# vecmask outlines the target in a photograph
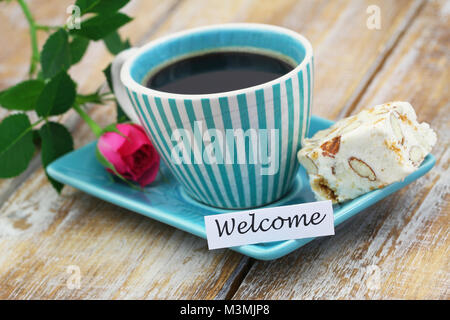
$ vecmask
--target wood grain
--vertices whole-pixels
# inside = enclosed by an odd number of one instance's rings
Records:
[[[0,51],[0,91],[21,81],[26,79],[29,70],[31,54],[30,40],[27,21],[24,19],[23,14],[19,6],[15,3],[0,2],[0,39],[7,40],[7,45],[3,45]],[[55,25],[64,23],[66,8],[71,2],[70,0],[58,1],[52,6],[46,5],[42,6],[42,0],[29,3],[29,4],[35,18],[41,23]],[[17,179],[0,179],[0,206],[6,199],[26,178],[37,166],[37,160],[36,163],[27,172]],[[38,46],[42,46],[47,36],[45,32],[38,32]],[[8,114],[7,110],[0,108],[0,121]]]
[[[228,250],[208,251],[205,241],[162,224],[106,203],[70,188],[66,188],[62,196],[57,196],[46,181],[43,170],[32,170],[17,184],[10,188],[0,209],[0,298],[45,298],[151,299],[180,298],[230,298],[237,289],[236,297],[245,299],[262,297],[285,298],[311,297],[318,298],[358,297],[365,288],[356,288],[357,279],[363,280],[365,272],[356,268],[366,267],[372,260],[364,253],[369,249],[373,253],[379,243],[385,241],[384,231],[393,232],[389,227],[373,217],[367,224],[362,216],[381,216],[382,220],[388,219],[391,206],[405,216],[415,211],[413,206],[405,207],[397,197],[386,199],[378,211],[367,210],[353,220],[359,228],[342,228],[336,237],[320,240],[278,261],[267,263],[255,263],[242,284],[242,280],[252,263],[250,259]],[[316,67],[315,114],[333,118],[356,107],[360,97],[377,72],[384,72],[393,49],[408,33],[404,34],[421,10],[423,1],[313,1],[309,0],[255,1],[139,1],[135,0],[126,8],[136,19],[123,29],[123,35],[130,37],[134,43],[143,43],[158,36],[190,27],[215,23],[243,21],[269,23],[289,27],[307,36],[315,47]],[[100,42],[89,49],[89,56],[78,69],[72,71],[84,90],[89,91],[96,88],[103,80],[100,71],[111,59]],[[366,29],[366,9],[369,4],[378,4],[382,11],[382,30],[376,31]],[[71,118],[70,126],[75,134],[75,143],[78,148],[95,138],[84,124]],[[107,124],[114,118],[112,106],[95,106],[89,113],[100,123]],[[429,258],[436,262],[439,275],[430,274],[428,280],[439,284],[448,277],[441,267],[437,254],[447,254],[445,247],[441,252],[435,251]],[[79,266],[81,274],[81,288],[69,290],[67,283],[71,276],[66,267]],[[417,207],[434,190],[431,179],[429,188],[418,188]],[[411,224],[400,225],[407,231],[416,225],[413,218]],[[347,268],[348,260],[353,261],[351,274]],[[411,294],[407,287],[399,285],[399,289]],[[386,255],[383,250],[379,260],[386,261]],[[342,269],[339,279],[333,275]],[[354,252],[354,242],[361,246]],[[386,250],[396,250],[386,245]],[[414,258],[409,265],[414,268]],[[386,295],[395,294],[391,289]],[[6,189],[0,184],[0,192]],[[402,229],[395,228],[399,235]],[[359,54],[348,54],[349,50]]]
[[[10,39],[12,44],[0,52],[0,91],[27,78],[31,52],[28,25],[19,6],[15,3],[9,3],[1,2],[0,19],[2,27],[0,31],[0,39]],[[120,33],[134,43],[154,31],[160,20],[164,18],[178,2],[177,0],[157,1],[146,1],[134,0],[124,7],[123,11],[131,16],[135,16],[133,23],[121,28]],[[91,93],[104,83],[105,79],[102,71],[112,60],[112,56],[101,41],[91,42],[82,61],[69,70],[69,74],[77,83],[79,93]],[[45,0],[29,2],[30,9],[36,21],[44,25],[62,25],[68,17],[66,10],[69,5],[74,4],[72,0],[59,1],[51,5]],[[13,179],[0,179],[0,208],[3,203],[27,178],[33,172],[40,166],[39,154],[30,163],[28,170],[18,177]],[[71,131],[80,119],[74,111],[69,111],[60,118],[56,117],[58,121],[62,121]],[[105,115],[108,115],[104,122],[109,124],[114,118],[115,111],[111,108],[105,108]],[[38,31],[39,48],[43,45],[47,36],[46,32]],[[12,112],[0,108],[0,120]],[[34,112],[27,112],[32,122],[36,119]],[[146,14],[135,14],[142,11]],[[14,37],[9,36],[14,33]]]
[[[0,90],[12,85],[26,78],[29,70],[29,64],[31,57],[31,49],[28,28],[28,24],[24,17],[19,5],[16,3],[8,3],[2,2],[0,5],[0,19],[2,28],[0,28],[0,39],[7,40],[7,45],[3,44],[0,53]],[[66,8],[73,2],[69,0],[62,0],[54,2],[52,5],[42,5],[46,0],[30,1],[29,6],[35,18],[42,24],[55,25],[64,23],[68,15],[66,15]],[[47,36],[45,32],[38,32],[38,38],[39,46],[42,46]]]
[[[449,120],[450,94],[448,90],[450,33],[448,2],[435,1],[428,3],[386,62],[353,112],[365,107],[392,100],[410,100],[417,112],[420,121],[428,121],[438,134],[438,145],[432,150],[438,161],[435,168],[421,179],[361,213],[337,230],[336,236],[318,240],[279,261],[255,263],[234,297],[238,299],[246,298],[255,299],[330,299],[450,299],[449,227],[450,223],[449,196]],[[370,285],[370,278],[375,276],[375,269],[379,270],[380,279],[379,288]]]
[[[241,267],[247,259],[228,250],[219,250],[212,254],[208,252],[205,241],[157,222],[111,205],[67,187],[61,197],[56,194],[46,180],[43,169],[28,171],[29,177],[21,178],[21,184],[16,183],[8,188],[7,201],[1,204],[0,221],[0,249],[3,253],[0,259],[0,298],[20,299],[27,298],[98,298],[160,298],[175,297],[212,298],[227,294],[226,286],[233,285],[233,278],[239,276]],[[167,13],[175,7],[176,1],[134,1],[127,9],[132,16],[139,14],[134,23],[123,29],[123,34],[133,39],[144,38],[152,33]],[[105,51],[102,43],[95,43],[89,50],[81,65],[71,70],[71,74],[81,85],[81,90],[94,90],[104,81],[101,71],[111,60],[111,56]],[[75,146],[80,147],[95,138],[86,126],[69,115],[65,121],[75,134]],[[112,122],[115,116],[112,106],[94,106],[89,114],[102,125]],[[67,267],[79,266],[81,274],[81,288],[72,290],[66,285],[71,275]],[[21,186],[16,192],[10,192],[12,188]],[[40,165],[37,161],[35,169]]]
[[[227,250],[209,254],[204,241],[196,237],[90,197],[76,190],[66,190],[63,197],[51,196],[51,191],[41,172],[37,172],[22,190],[29,190],[35,193],[20,192],[1,217],[0,249],[3,253],[0,262],[1,287],[0,298],[26,299],[31,298],[84,298],[108,299],[113,298],[151,298],[155,299],[179,296],[197,298],[213,298],[221,289],[240,260],[240,256]],[[66,285],[72,274],[66,269],[72,266],[80,267],[81,276],[80,289],[71,289]],[[36,202],[35,199],[45,199],[49,201]]]
[[[310,0],[298,1],[293,0],[281,1],[264,0],[232,1],[212,1],[197,0],[182,2],[179,7],[160,28],[156,35],[161,35],[185,29],[214,23],[239,22],[252,22],[279,25],[292,29],[306,36],[313,45],[315,59],[314,114],[334,119],[339,115],[344,108],[348,108],[347,103],[364,88],[361,84],[374,72],[395,41],[418,11],[424,1],[401,0],[397,1],[357,1],[338,0],[332,1],[324,0],[314,1]],[[366,12],[369,5],[377,5],[381,11],[381,30],[369,30],[365,24],[369,16]]]

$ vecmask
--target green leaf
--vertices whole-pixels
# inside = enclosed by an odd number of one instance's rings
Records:
[[[45,76],[44,78],[42,70],[39,70],[37,74],[37,79],[41,80],[45,80]]]
[[[39,130],[34,130],[32,131],[33,135],[33,142],[36,147],[40,147],[41,145],[41,139],[39,134]]]
[[[91,10],[100,3],[101,0],[78,0],[75,2],[75,6],[77,6],[80,8],[80,12],[82,15],[88,12],[92,12],[89,10]]]
[[[109,52],[115,55],[124,50],[130,48],[130,43],[128,39],[124,41],[122,41],[119,34],[116,30],[111,33],[104,38],[103,40]]]
[[[112,78],[111,73],[111,62],[103,71],[104,74],[111,92],[113,92]]]
[[[130,121],[130,120],[123,110],[119,103],[116,100],[116,114],[117,114],[116,118],[118,123],[121,123]],[[105,76],[109,87],[112,92],[113,92],[112,78],[111,75],[111,64],[109,64],[103,71],[103,72]]]
[[[111,14],[104,14],[98,15],[86,20],[81,22],[80,29],[72,29],[70,32],[73,34],[81,36],[88,38],[92,40],[99,40],[105,37],[111,33],[132,20],[130,17],[122,13],[115,13]]]
[[[11,110],[21,110],[26,111],[35,109],[37,100],[43,89],[45,85],[44,81],[40,80],[27,80],[13,86],[2,92],[0,96],[0,105],[5,108]]]
[[[40,128],[39,133],[42,143],[41,155],[42,163],[45,168],[52,162],[61,156],[73,150],[73,140],[71,135],[64,125],[54,122],[48,122]],[[59,192],[63,189],[63,184],[56,181],[47,175],[49,180],[55,189]]]
[[[109,13],[114,12],[118,10],[127,4],[130,0],[77,0],[75,5],[80,6],[81,14],[90,13]]]
[[[30,121],[25,114],[16,114],[6,117],[0,124],[0,178],[10,178],[16,176],[25,171],[34,154],[35,148],[33,142],[33,135]]]
[[[117,115],[116,118],[118,123],[122,123],[131,121],[127,115],[124,112],[121,106],[117,101],[116,104],[116,111]]]
[[[70,49],[67,32],[63,29],[59,29],[59,30],[50,35],[43,47],[40,60],[41,62],[43,76],[46,78],[51,78],[62,70],[67,70],[71,65],[71,56]]]
[[[40,96],[37,101],[36,108],[37,115],[44,117],[61,114],[67,111],[71,107],[75,100],[76,94],[76,87],[74,82],[66,72],[61,72],[51,79],[45,86]]]
[[[71,58],[71,64],[73,65],[77,63],[81,60],[87,49],[89,44],[89,39],[82,37],[74,36],[72,41],[69,43]]]

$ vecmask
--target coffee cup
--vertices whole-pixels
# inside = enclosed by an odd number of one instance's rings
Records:
[[[308,132],[312,106],[313,84],[313,54],[311,45],[305,37],[291,30],[276,26],[248,23],[235,23],[202,27],[176,33],[150,42],[139,48],[132,48],[120,53],[113,62],[111,71],[115,95],[122,108],[132,121],[141,124],[167,166],[189,195],[196,200],[210,206],[229,209],[239,209],[257,207],[269,204],[282,198],[291,188],[299,166],[295,156]],[[149,74],[170,62],[190,55],[231,49],[265,53],[290,61],[293,65],[292,70],[276,79],[255,86],[224,92],[200,94],[183,94],[160,91],[144,86]]]

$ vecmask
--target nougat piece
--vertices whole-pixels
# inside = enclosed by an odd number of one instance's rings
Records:
[[[328,129],[317,132],[311,139],[306,139],[303,147],[298,153],[298,159],[309,175],[311,187],[318,200],[331,200],[336,203],[351,199],[375,189],[381,188],[394,182],[401,180],[417,169],[436,142],[436,134],[427,123],[418,123],[415,111],[408,102],[391,102],[363,110],[359,114],[340,120]]]

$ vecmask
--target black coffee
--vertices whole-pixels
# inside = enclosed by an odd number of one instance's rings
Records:
[[[208,94],[229,91],[246,88],[265,83],[280,77],[291,71],[294,67],[283,60],[266,55],[257,53],[233,51],[224,51],[222,52],[213,52],[189,57],[175,62],[163,68],[150,77],[145,85],[149,88],[170,93],[185,94]]]

